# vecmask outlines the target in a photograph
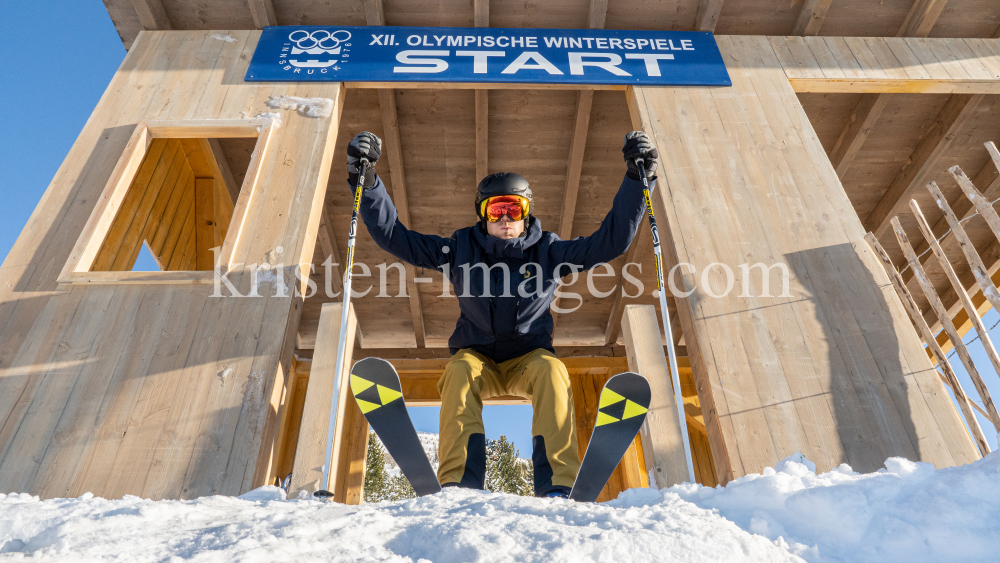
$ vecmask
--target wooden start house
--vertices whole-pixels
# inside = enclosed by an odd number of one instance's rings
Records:
[[[1000,223],[992,204],[1000,195],[1000,87],[1000,4],[992,0],[556,0],[528,4],[483,0],[219,0],[104,0],[128,53],[0,270],[0,492],[21,491],[48,497],[138,495],[155,499],[238,494],[291,475],[291,493],[320,489],[331,403],[348,388],[334,388],[343,270],[352,200],[344,166],[348,140],[363,129],[379,134],[386,146],[378,168],[406,226],[443,237],[474,222],[474,186],[488,172],[516,171],[530,180],[542,226],[566,239],[593,233],[607,212],[625,169],[620,150],[624,133],[639,128],[652,135],[662,156],[652,206],[659,220],[674,342],[666,342],[661,331],[650,230],[645,220],[627,254],[590,277],[566,278],[554,333],[556,351],[571,370],[581,447],[591,434],[599,389],[609,376],[631,368],[649,378],[654,394],[649,420],[602,494],[604,500],[629,487],[673,484],[687,479],[682,442],[691,444],[697,480],[710,486],[761,470],[798,451],[826,471],[845,462],[858,471],[874,471],[891,455],[947,466],[970,463],[989,451],[978,417],[1000,427],[986,382],[996,387],[1000,360],[975,368],[960,340],[1000,298]],[[551,82],[537,57],[518,83],[484,71],[483,80],[313,79],[308,71],[332,67],[301,56],[300,74],[273,81],[247,78],[267,34],[353,27],[357,44],[402,45],[403,32],[379,32],[380,26],[406,26],[417,42],[399,48],[457,51],[427,38],[448,28],[493,28],[519,38],[612,31],[691,32],[714,45],[732,85],[698,86],[615,82],[607,66],[582,73],[551,63],[569,82]],[[459,305],[440,272],[395,265],[361,227],[358,236],[348,358],[384,357],[398,367],[408,405],[433,405]],[[368,428],[354,401],[341,401],[329,487],[343,503],[361,500]],[[945,355],[954,343],[975,384],[971,399],[963,392]],[[687,56],[680,42],[667,42],[658,60],[666,76]],[[680,361],[681,389],[671,388],[665,347],[674,346]],[[157,272],[131,271],[144,247],[162,268]],[[681,434],[673,393],[682,393],[688,435]],[[504,62],[529,48],[513,43]]]

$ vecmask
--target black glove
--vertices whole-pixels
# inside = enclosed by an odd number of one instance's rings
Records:
[[[642,158],[647,180],[655,179],[655,171],[657,167],[658,152],[647,135],[641,131],[632,131],[625,136],[622,150],[627,166],[627,176],[635,180],[642,180],[636,159]]]
[[[364,185],[366,189],[374,186],[376,178],[374,167],[381,155],[381,140],[372,133],[365,131],[355,136],[350,143],[347,149],[348,160],[347,161],[348,181],[352,189],[357,187],[362,158],[367,159],[369,164],[364,180]]]

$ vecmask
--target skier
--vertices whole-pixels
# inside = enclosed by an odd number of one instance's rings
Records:
[[[628,169],[608,214],[594,234],[565,241],[543,229],[533,213],[533,196],[527,180],[518,174],[503,172],[488,175],[479,183],[474,203],[479,222],[445,237],[416,233],[403,225],[381,179],[370,169],[365,175],[360,214],[372,238],[383,250],[414,266],[442,271],[456,290],[461,313],[448,344],[453,355],[437,385],[441,396],[438,480],[442,485],[484,489],[486,472],[486,452],[481,399],[509,395],[531,398],[535,496],[567,498],[580,467],[571,385],[566,366],[555,356],[551,336],[554,327],[549,305],[563,276],[610,261],[627,251],[645,212],[641,175],[644,171],[651,186],[655,183],[658,152],[644,132],[627,133],[622,148]],[[363,132],[354,137],[347,149],[349,184],[357,187],[362,157],[373,167],[381,155],[381,140],[373,133]],[[635,160],[640,157],[645,162],[642,171]]]

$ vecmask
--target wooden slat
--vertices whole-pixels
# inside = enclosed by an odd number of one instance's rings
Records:
[[[399,220],[405,225],[411,226],[409,211],[397,111],[394,91],[390,88],[378,89],[379,104],[384,132],[383,148],[388,160],[392,188],[393,202],[396,207]],[[416,273],[414,265],[404,263],[405,279],[416,346],[420,348],[425,347],[425,328],[420,295],[415,281]],[[365,12],[368,25],[384,25],[384,9],[381,0],[365,0]]]
[[[625,305],[625,291],[622,274],[623,271],[619,271],[615,286],[617,290],[612,304],[610,316],[607,321],[605,332],[605,346],[613,346],[617,342],[620,332],[622,315]],[[652,249],[652,237],[648,219],[644,217],[640,224],[639,229],[632,243],[626,253],[624,264],[641,263],[647,253]],[[670,272],[664,272],[664,277]],[[634,275],[635,267],[631,270]]]
[[[489,156],[488,152],[489,144],[489,91],[485,89],[476,89],[475,94],[475,142],[476,174],[475,181],[479,183],[489,172]],[[479,27],[489,27],[489,0],[474,0],[473,6],[474,12],[474,26]]]
[[[343,290],[343,277],[339,252],[336,242],[335,234],[330,221],[328,211],[324,205],[322,212],[318,239],[323,255],[322,262],[316,266],[317,268],[324,267],[328,260],[333,264],[330,269],[331,273],[329,282],[333,291],[338,293]]]
[[[914,0],[910,10],[897,34],[897,37],[925,37],[929,35],[930,31],[936,23],[948,0]]]
[[[872,131],[879,117],[891,98],[891,94],[863,94],[848,121],[830,152],[830,159],[839,177],[843,179],[856,156]]]
[[[317,349],[311,365],[309,383],[306,394],[289,491],[291,495],[296,495],[301,489],[311,493],[321,489],[329,489],[326,483],[321,483],[326,454],[328,427],[330,419],[330,405],[337,398],[334,393],[340,394],[340,405],[347,407],[338,412],[337,428],[340,434],[335,439],[333,460],[339,460],[345,429],[345,420],[350,403],[354,402],[349,393],[348,377],[341,378],[341,388],[335,390],[333,386],[336,379],[336,347],[339,337],[342,304],[338,302],[323,304],[316,341],[332,344]],[[347,331],[347,351],[341,368],[346,375],[352,363],[352,355],[357,327],[357,319],[351,305]],[[338,476],[336,471],[330,471],[331,483],[337,483]]]
[[[986,162],[971,181],[983,195],[988,202],[1000,197],[1000,169],[992,162]],[[964,220],[976,213],[973,203],[967,197],[959,196],[950,205],[956,216]],[[942,233],[948,229],[948,217],[943,217],[935,224],[934,233]],[[921,245],[916,248],[919,256],[926,249],[926,245]],[[985,143],[989,146],[994,143]]]
[[[965,257],[970,267],[979,289],[994,308],[1000,312],[1000,294],[990,278],[988,269],[962,225],[935,182],[931,182],[927,187],[941,210]],[[969,179],[962,173],[960,168],[956,166],[953,172],[961,183],[965,184],[964,189],[976,189]],[[974,323],[978,320],[978,313],[970,301],[967,305],[967,295],[962,301],[967,314],[973,311],[976,319],[972,319]],[[928,226],[925,236],[932,248],[941,248]],[[956,291],[960,297],[965,290],[960,282]],[[986,348],[992,348],[991,342]],[[917,225],[923,226],[920,220]],[[985,338],[984,345],[989,340]],[[927,234],[931,232],[929,240]]]
[[[224,182],[225,188],[234,204],[238,200],[241,187],[236,181],[230,168],[220,143],[217,139],[207,139],[206,141],[210,150],[210,155],[214,157],[214,166],[216,166],[221,179]]]
[[[801,8],[791,35],[800,36],[813,36],[818,35],[821,27],[832,2],[832,0],[805,0]]]
[[[475,92],[475,145],[476,175],[475,180],[478,184],[489,172],[489,91],[484,89],[477,89]]]
[[[702,31],[714,32],[725,0],[699,0],[695,23],[695,30]]]
[[[397,209],[399,220],[405,225],[411,225],[409,211],[405,176],[403,166],[402,151],[394,92],[390,90],[379,90],[379,100],[385,136],[383,147],[389,162],[389,172],[391,177],[393,201]],[[406,285],[414,331],[414,335],[417,347],[425,347],[425,330],[420,295],[415,281],[416,274],[414,266],[405,263]]]
[[[173,28],[164,8],[161,0],[131,0],[134,8],[141,24],[145,30],[171,30]]]
[[[864,222],[865,228],[880,237],[888,228],[890,220],[904,209],[906,202],[912,194],[926,183],[938,160],[964,128],[983,99],[983,95],[962,95],[956,94],[951,96],[909,158]]]
[[[689,480],[684,442],[690,438],[683,434],[679,423],[675,395],[681,391],[672,389],[670,369],[663,348],[658,320],[654,307],[650,305],[627,305],[623,314],[622,325],[630,371],[642,374],[649,381],[652,394],[647,420],[640,432],[646,463],[646,470],[655,476],[657,488],[666,488]]]
[[[475,27],[489,27],[490,11],[490,0],[474,0],[473,4],[474,16],[474,23]]]
[[[901,276],[897,272],[888,255],[872,233],[867,233],[865,239],[879,258],[897,293],[910,316],[911,321],[918,330],[923,340],[937,361],[939,366],[944,373],[944,379],[951,388],[962,411],[968,428],[982,455],[986,455],[991,451],[973,410],[973,405],[965,393],[946,355],[937,342]]]
[[[568,160],[566,182],[563,195],[563,203],[560,213],[560,223],[558,234],[564,240],[572,239],[572,232],[583,164],[593,99],[593,91],[580,91],[578,95],[577,111],[573,134],[570,145],[570,151]]]
[[[272,0],[247,0],[248,7],[250,11],[256,28],[261,30],[266,26],[273,26],[278,25]]]
[[[927,222],[915,200],[910,200],[910,207],[916,219],[919,228],[949,280],[963,307],[974,327],[988,358],[993,366],[996,374],[1000,377],[1000,358],[978,313],[969,296],[954,270],[947,256],[934,236]],[[974,248],[970,248],[966,255],[971,254],[975,256],[974,260],[983,269],[978,274],[974,265],[973,271],[984,292],[994,303],[1000,301],[1000,297],[985,271],[985,269],[975,252]],[[960,245],[967,246],[971,243],[966,236],[962,242],[963,229],[959,226],[956,230],[956,235],[959,236]]]
[[[968,351],[966,346],[952,324],[945,308],[922,266],[919,262],[906,234],[895,215],[891,220],[891,225],[907,260],[933,309],[938,317],[976,388],[994,426],[1000,433],[1000,416],[992,400],[991,396]]]
[[[195,238],[197,247],[195,261],[197,270],[212,270],[214,266],[214,256],[211,249],[216,246],[215,221],[216,217],[215,206],[214,179],[208,178],[196,178],[195,183]]]

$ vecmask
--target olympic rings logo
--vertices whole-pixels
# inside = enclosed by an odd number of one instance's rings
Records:
[[[289,40],[294,43],[298,49],[306,50],[317,48],[328,50],[337,49],[341,43],[348,41],[351,37],[351,32],[344,30],[339,30],[332,33],[326,30],[318,30],[310,32],[303,30],[295,30],[289,36]]]

